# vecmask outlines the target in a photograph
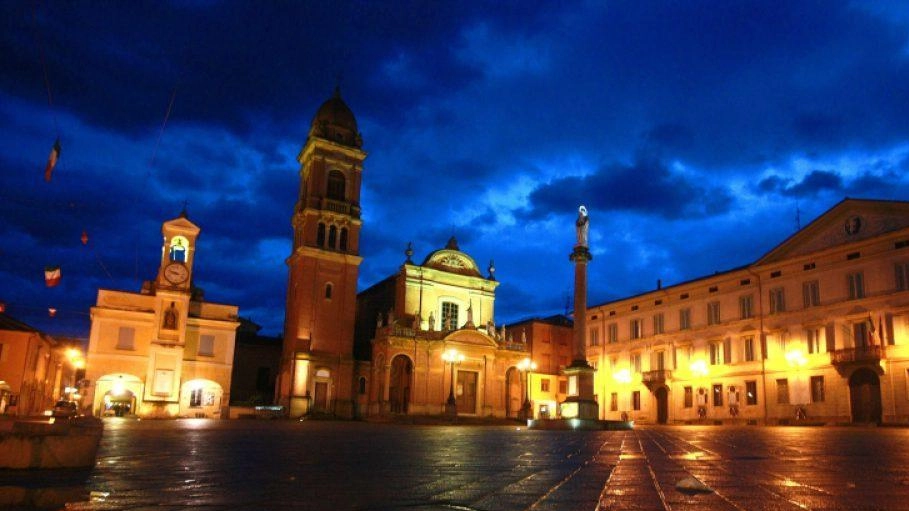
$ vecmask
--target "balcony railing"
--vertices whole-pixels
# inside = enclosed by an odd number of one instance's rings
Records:
[[[646,371],[642,372],[642,382],[646,385],[657,383],[664,383],[671,378],[671,370],[661,369],[663,370],[654,370]]]
[[[869,346],[862,346],[851,348],[841,349],[831,352],[831,364],[843,364],[859,362],[872,362],[881,360],[882,356],[882,351],[881,346],[873,345]]]

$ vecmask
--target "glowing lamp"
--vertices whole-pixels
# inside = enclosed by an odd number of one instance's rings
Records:
[[[113,384],[111,391],[110,391],[113,396],[121,396],[125,393],[125,389],[124,385],[120,382],[117,382]]]
[[[619,383],[624,383],[626,384],[631,382],[632,378],[629,369],[622,369],[612,374],[614,380]]]
[[[789,350],[785,355],[786,360],[790,366],[800,367],[805,365],[807,361],[805,356],[801,350]]]
[[[703,376],[707,376],[708,372],[708,367],[706,361],[702,360],[694,360],[690,365],[690,370],[693,375]]]

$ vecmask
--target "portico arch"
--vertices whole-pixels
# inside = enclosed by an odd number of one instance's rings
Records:
[[[389,378],[389,403],[391,413],[408,414],[413,378],[413,362],[409,357],[403,354],[397,354],[392,360]]]

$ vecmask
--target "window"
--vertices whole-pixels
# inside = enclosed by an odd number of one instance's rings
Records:
[[[721,346],[719,342],[710,342],[709,347],[710,365],[717,365],[721,364]]]
[[[559,383],[559,393],[563,394],[567,394],[567,380],[560,380]]]
[[[732,359],[731,338],[726,338],[723,343],[723,364],[732,364]]]
[[[746,401],[746,405],[757,405],[758,402],[757,397],[757,388],[756,381],[745,381]]]
[[[713,384],[712,389],[712,401],[714,407],[723,407],[723,399],[722,384]]]
[[[864,298],[865,295],[863,281],[863,272],[857,272],[855,273],[851,273],[847,275],[848,295],[848,299],[852,300]]]
[[[608,326],[608,343],[616,343],[618,339],[618,332],[617,323],[610,323]]]
[[[784,379],[776,379],[777,393],[777,404],[789,404],[789,393],[788,380],[784,378]]]
[[[616,392],[612,392],[614,393],[611,393],[610,402],[610,411],[617,411],[618,409],[618,395]]]
[[[630,363],[632,367],[634,373],[641,373],[641,353],[635,353],[630,355]]]
[[[325,245],[325,240],[326,228],[324,223],[319,223],[317,230],[317,246],[322,247]]]
[[[191,391],[190,398],[190,407],[201,407],[202,405],[203,390],[201,388],[195,389]]]
[[[785,311],[785,301],[784,288],[779,287],[770,290],[770,314],[780,313]]]
[[[707,304],[707,321],[708,325],[715,325],[720,323],[720,301],[714,301]]]
[[[327,187],[327,198],[334,200],[345,200],[345,177],[340,171],[336,170],[329,171]]]
[[[596,328],[591,328],[589,332],[589,336],[590,342],[588,343],[592,346],[598,346],[599,344],[598,333],[598,329]]]
[[[690,308],[684,308],[679,311],[679,325],[680,330],[690,329],[691,325],[690,324]]]
[[[744,350],[744,359],[747,363],[755,360],[754,337],[752,336],[747,336],[742,338],[743,342]]]
[[[134,344],[135,330],[133,327],[124,327],[120,326],[118,334],[118,342],[116,346],[117,349],[130,350],[135,350]]]
[[[339,251],[347,251],[348,239],[348,232],[347,228],[341,228],[340,232],[339,247]]]
[[[324,296],[326,300],[331,300],[332,296],[333,287],[331,283],[326,283],[325,285],[324,292]]]
[[[821,352],[821,339],[820,328],[809,328],[805,330],[805,337],[809,355],[810,354],[819,353]]]
[[[632,319],[630,323],[631,336],[631,340],[643,338],[643,319]]]
[[[824,381],[824,376],[810,376],[811,402],[814,403],[824,402],[825,398]]]
[[[540,381],[540,391],[543,392],[547,392],[547,394],[550,390],[550,382],[548,378],[542,378]]]
[[[664,317],[663,313],[656,313],[653,317],[653,327],[654,335],[664,334]]]
[[[740,319],[748,319],[753,317],[753,296],[749,294],[739,297],[740,315]]]
[[[653,361],[653,365],[652,369],[659,370],[661,371],[665,369],[665,351],[658,351],[654,353]]]
[[[214,335],[205,334],[200,336],[198,354],[205,356],[214,356]]]
[[[895,272],[896,290],[900,291],[904,290],[909,289],[909,263],[903,262],[905,263],[899,263],[895,265]]]
[[[853,324],[853,341],[855,347],[863,347],[871,345],[871,339],[869,334],[868,321],[861,321]]]
[[[332,224],[329,228],[327,247],[328,248],[333,250],[336,249],[337,227]]]
[[[442,302],[441,324],[442,330],[453,330],[457,328],[458,320],[458,314],[459,312],[457,304],[450,302]]]
[[[817,280],[803,282],[803,304],[805,308],[817,306],[820,304],[819,295],[819,284]]]
[[[685,386],[684,389],[684,397],[683,408],[693,408],[693,388],[690,386]]]
[[[632,394],[632,409],[638,412],[641,408],[641,402],[640,391],[633,391]]]

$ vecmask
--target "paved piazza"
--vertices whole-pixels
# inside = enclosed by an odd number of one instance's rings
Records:
[[[107,421],[97,466],[92,471],[49,475],[0,473],[0,508],[18,498],[32,506],[60,509],[53,499],[67,500],[66,509],[89,510],[124,509],[205,509],[422,510],[875,510],[909,509],[909,429],[833,427],[721,427],[711,426],[641,427],[631,432],[571,432],[531,431],[516,426],[410,426],[348,422],[222,421],[192,419],[173,421]],[[692,475],[716,491],[687,495],[676,490],[676,482]]]

